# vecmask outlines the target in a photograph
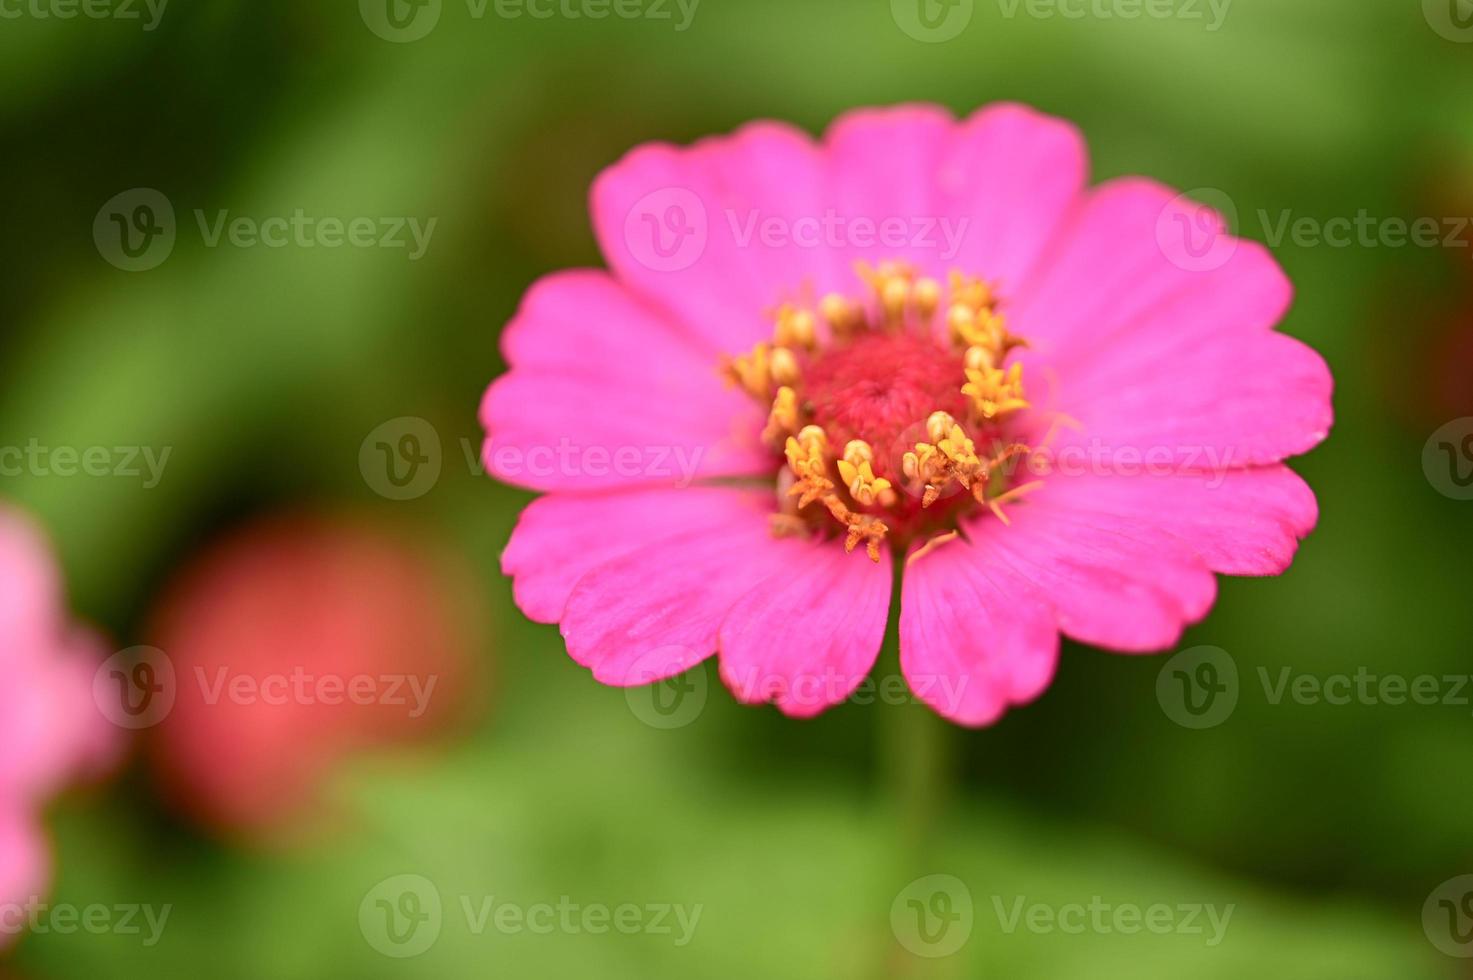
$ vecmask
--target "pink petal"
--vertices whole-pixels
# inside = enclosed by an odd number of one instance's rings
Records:
[[[1073,381],[1059,385],[1059,408],[1079,422],[1079,428],[1065,431],[1052,447],[1062,464],[1071,450],[1079,458],[1099,459],[1106,470],[1125,468],[1151,458],[1180,469],[1221,472],[1228,468],[1274,463],[1314,448],[1326,437],[1333,422],[1331,373],[1319,353],[1293,338],[1272,331],[1196,333],[1188,323],[1169,348],[1148,349],[1126,340]]]
[[[489,471],[502,480],[536,489],[586,490],[643,484],[687,485],[696,478],[767,473],[773,469],[773,456],[756,441],[765,419],[759,405],[721,380],[718,360],[603,272],[576,271],[547,277],[532,288],[502,341],[512,371],[492,384],[482,404],[481,417],[489,436],[482,457]]]
[[[662,488],[591,494],[555,494],[534,500],[523,512],[502,557],[503,573],[514,577],[515,598],[520,609],[535,622],[553,623],[562,618],[568,599],[579,580],[589,572],[637,549],[745,518],[749,511],[760,503],[763,493],[725,488]]]
[[[914,693],[944,717],[964,725],[983,726],[993,724],[1009,706],[1027,703],[1040,695],[1054,677],[1060,640],[1052,608],[1031,586],[1000,561],[967,541],[957,540],[938,547],[909,562],[904,571],[900,633],[902,670]]]
[[[1083,476],[1076,478],[1050,478],[1055,501],[1068,501],[1082,512],[1104,514],[1157,528],[1191,547],[1213,572],[1253,576],[1281,574],[1291,564],[1299,542],[1315,528],[1319,510],[1312,490],[1287,466],[1275,465],[1213,474]]]
[[[1125,178],[1104,183],[1085,196],[1040,262],[1037,270],[1007,311],[1014,331],[1028,338],[1038,350],[1052,357],[1067,356],[1072,346],[1113,333],[1174,296],[1198,287],[1213,275],[1172,261],[1157,239],[1162,217],[1180,208],[1176,191],[1144,178]]]
[[[1127,362],[1138,368],[1142,359],[1155,364],[1161,354],[1190,345],[1209,335],[1255,333],[1273,330],[1288,312],[1294,296],[1292,284],[1269,251],[1257,242],[1237,241],[1231,256],[1219,267],[1191,273],[1183,288],[1144,312],[1125,317],[1110,316],[1051,352],[1048,365],[1067,379],[1097,374],[1104,366]]]
[[[986,108],[959,124],[940,106],[912,105],[852,111],[833,122],[821,146],[793,127],[763,121],[685,149],[663,144],[641,146],[599,176],[591,198],[595,228],[607,261],[620,279],[676,316],[686,329],[712,350],[742,352],[771,334],[765,311],[804,288],[815,296],[835,290],[852,294],[858,285],[852,271],[855,261],[908,260],[933,276],[955,267],[1020,284],[1082,191],[1087,165],[1083,143],[1074,127],[1016,105],[1002,104]]]
[[[30,817],[9,804],[0,804],[0,911],[8,904],[24,904],[34,897],[44,894],[50,874],[50,861],[47,844],[41,831]],[[14,913],[0,916],[0,950],[13,941],[24,922],[17,922]]]
[[[687,150],[661,143],[641,146],[598,176],[592,191],[591,212],[604,257],[619,278],[669,311],[711,352],[738,353],[771,336],[771,323],[763,313],[808,281],[820,289],[833,288],[842,271],[826,248],[790,245],[770,250],[759,233],[760,221],[771,218],[791,224],[798,219],[824,215],[824,157],[801,131],[776,123],[755,123],[728,138],[711,138]]]
[[[956,126],[949,112],[937,106],[919,104],[851,111],[835,120],[825,135],[832,184],[831,197],[836,213],[848,220],[863,219],[875,224],[878,240],[871,243],[856,224],[846,226],[844,255],[849,262],[899,259],[915,263],[934,275],[942,270],[942,260],[935,247],[919,247],[913,219],[938,220],[943,216],[937,179]],[[907,222],[906,230],[894,238],[883,235],[882,223]]]
[[[1077,499],[1057,480],[1047,480],[1042,488],[1009,510],[1012,526],[986,515],[967,526],[977,552],[987,562],[1006,566],[1030,583],[1053,607],[1060,630],[1080,641],[1125,652],[1150,652],[1168,648],[1178,640],[1185,626],[1204,617],[1216,597],[1216,579],[1190,544],[1147,521],[1112,513]]]
[[[62,597],[59,571],[51,555],[49,544],[44,534],[33,522],[16,510],[0,507],[0,583],[0,633],[6,640],[0,647],[0,667],[7,667],[11,659],[31,650],[50,644],[60,623]]]
[[[1032,328],[1046,336],[1024,359],[1033,397],[1046,410],[1058,410],[1082,424],[1051,442],[1053,450],[1107,450],[1107,467],[1116,465],[1120,449],[1169,457],[1178,468],[1212,470],[1276,462],[1314,447],[1325,438],[1332,423],[1332,379],[1322,357],[1304,345],[1272,330],[1288,309],[1293,289],[1273,258],[1257,243],[1239,242],[1222,266],[1198,272],[1175,267],[1154,243],[1141,244],[1144,221],[1161,212],[1167,189],[1128,181],[1098,195],[1087,211],[1116,217],[1128,226],[1116,235],[1089,249],[1090,235],[1076,229],[1067,256],[1083,257],[1112,283],[1098,290],[1119,292],[1117,299],[1103,304],[1094,289],[1068,291],[1055,281],[1059,296],[1026,299],[1019,304],[1018,321],[1034,318]],[[1118,287],[1110,277],[1114,264],[1142,270],[1142,293]],[[1059,258],[1053,266],[1066,265],[1075,258]]]
[[[734,503],[727,523],[705,530],[689,532],[633,550],[585,574],[572,591],[560,626],[573,660],[592,670],[596,680],[614,686],[639,686],[677,675],[715,653],[719,628],[738,600],[768,576],[784,567],[792,567],[804,552],[803,542],[773,539],[770,529],[771,504],[749,497],[745,507]]]
[[[1087,150],[1082,136],[1074,125],[1014,103],[998,103],[984,108],[962,123],[952,138],[936,175],[942,215],[967,222],[960,253],[948,259],[948,265],[992,280],[1006,298],[1021,288],[1072,207],[1083,194],[1089,167]]]
[[[788,716],[809,718],[848,698],[872,669],[885,634],[893,577],[890,561],[872,562],[862,554],[847,554],[837,540],[802,541],[803,549],[790,565],[761,582],[737,602],[725,619],[719,635],[721,676],[738,699],[746,703],[773,702]]]

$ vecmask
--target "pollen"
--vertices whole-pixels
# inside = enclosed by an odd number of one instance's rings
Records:
[[[798,430],[799,411],[796,392],[793,388],[786,385],[778,389],[770,410],[768,422],[762,434],[763,441],[771,445],[784,445],[788,436]]]
[[[1024,395],[1021,363],[1015,363],[1006,369],[981,364],[974,368],[970,367],[966,369],[967,384],[961,389],[972,401],[975,411],[981,418],[989,421],[1030,406]]]
[[[767,408],[761,440],[782,454],[771,527],[774,536],[840,536],[847,552],[863,547],[870,560],[881,562],[887,542],[898,554],[918,544],[918,553],[958,534],[962,518],[990,516],[1009,524],[1004,506],[1019,503],[1040,484],[1015,481],[1014,460],[1033,451],[1014,435],[1017,417],[1031,409],[1023,387],[1023,366],[1009,357],[1027,342],[1010,331],[1002,301],[991,282],[955,271],[944,282],[923,275],[907,262],[887,261],[855,268],[862,287],[855,295],[828,293],[812,306],[790,300],[769,312],[773,335],[746,352],[722,359],[722,374]]]

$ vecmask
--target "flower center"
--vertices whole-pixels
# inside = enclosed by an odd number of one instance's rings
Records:
[[[900,263],[883,263],[876,269],[863,264],[857,271],[869,290],[857,300],[831,293],[814,309],[788,303],[776,310],[774,339],[724,363],[726,377],[771,407],[762,438],[787,460],[777,480],[779,500],[773,532],[786,535],[843,531],[850,552],[861,542],[876,563],[887,536],[902,550],[913,540],[933,541],[956,534],[960,517],[985,507],[1006,523],[1002,505],[1038,485],[1014,482],[1011,462],[1030,448],[1009,438],[1012,417],[1030,406],[1024,395],[1021,364],[1005,364],[1010,352],[1025,343],[1009,332],[988,283],[953,272],[947,289]]]

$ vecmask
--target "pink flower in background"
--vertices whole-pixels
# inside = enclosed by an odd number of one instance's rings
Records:
[[[1274,329],[1291,302],[1292,287],[1265,248],[1230,236],[1220,215],[1144,178],[1088,186],[1085,144],[1073,126],[1016,105],[995,105],[959,122],[934,106],[855,111],[838,120],[820,143],[785,125],[762,122],[688,148],[643,145],[599,177],[592,191],[592,222],[611,271],[562,271],[535,284],[501,341],[510,372],[490,386],[482,405],[487,468],[501,479],[548,493],[526,510],[502,558],[520,606],[533,620],[560,624],[571,656],[607,685],[643,684],[679,673],[717,653],[722,677],[738,698],[806,717],[846,699],[872,668],[886,630],[895,575],[900,573],[900,664],[916,695],[961,724],[984,725],[1048,687],[1063,635],[1125,653],[1165,650],[1215,602],[1215,574],[1268,575],[1283,571],[1318,517],[1314,494],[1282,461],[1323,441],[1332,423],[1330,371],[1314,350]]]
[[[28,518],[0,505],[0,674],[5,680],[0,686],[0,903],[19,902],[44,894],[51,876],[51,860],[40,817],[46,802],[73,780],[99,774],[113,759],[121,734],[108,723],[92,701],[93,679],[104,658],[102,641],[67,617],[59,571],[43,533]],[[0,947],[15,936],[0,923]]]
[[[153,613],[149,637],[171,667],[174,702],[149,741],[152,763],[167,798],[208,827],[264,839],[286,839],[318,810],[324,785],[351,756],[366,749],[422,739],[442,730],[477,699],[475,666],[484,632],[475,609],[474,583],[466,569],[438,548],[399,529],[356,517],[303,515],[270,519],[238,530],[180,572]]]

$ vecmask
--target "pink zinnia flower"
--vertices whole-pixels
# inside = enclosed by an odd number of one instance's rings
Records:
[[[491,386],[482,405],[487,468],[501,479],[549,493],[526,509],[502,559],[521,607],[534,620],[560,623],[571,656],[608,685],[643,684],[679,673],[717,652],[722,677],[738,698],[806,717],[848,697],[872,668],[885,634],[895,573],[901,574],[900,666],[915,693],[951,720],[981,726],[1045,690],[1055,670],[1061,635],[1126,653],[1164,650],[1212,606],[1217,574],[1279,574],[1318,518],[1314,494],[1281,461],[1318,445],[1331,427],[1331,374],[1315,351],[1273,329],[1291,303],[1291,285],[1263,247],[1228,236],[1220,216],[1137,177],[1088,188],[1085,144],[1074,126],[1015,105],[993,105],[960,122],[930,105],[858,111],[838,119],[820,144],[782,124],[761,122],[690,148],[644,145],[598,177],[592,192],[592,222],[611,271],[562,271],[534,285],[501,340],[511,371]]]
[[[0,903],[23,903],[44,892],[50,877],[49,850],[41,823],[41,812],[47,801],[73,779],[98,773],[111,759],[120,733],[107,722],[92,700],[94,675],[104,659],[100,638],[72,623],[65,613],[59,573],[43,534],[30,520],[0,505],[0,675],[5,679],[0,685]],[[14,936],[0,921],[0,947]]]

